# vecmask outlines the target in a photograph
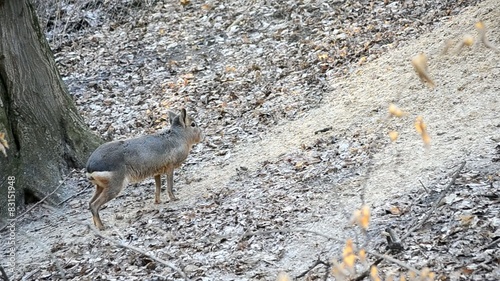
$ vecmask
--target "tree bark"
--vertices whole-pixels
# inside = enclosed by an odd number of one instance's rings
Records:
[[[52,52],[40,27],[33,7],[28,0],[0,0],[0,132],[4,132],[10,148],[7,151],[7,158],[0,154],[0,219],[8,219],[7,200],[8,179],[15,178],[16,207],[22,208],[27,197],[42,198],[53,190],[69,168],[82,168],[89,155],[100,143],[100,139],[91,133],[78,112],[59,75]],[[50,201],[55,202],[59,201],[65,190],[50,197]]]

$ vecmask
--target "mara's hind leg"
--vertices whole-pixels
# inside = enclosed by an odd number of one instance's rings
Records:
[[[98,210],[93,208],[93,204],[97,199],[102,194],[105,189],[103,186],[96,184],[96,188],[95,192],[93,196],[89,202],[89,208],[92,214],[93,218],[93,222],[95,226],[99,227],[99,223],[102,227],[102,224],[99,217]]]
[[[98,229],[103,230],[104,226],[100,218],[99,214],[99,210],[101,206],[108,202],[117,196],[124,187],[126,183],[124,176],[114,175],[112,179],[109,182],[108,186],[104,187],[97,197],[92,200],[89,205],[93,216],[93,220],[95,225]]]
[[[169,198],[172,202],[173,201],[179,200],[174,196],[173,191],[173,179],[174,171],[175,170],[171,169],[166,172],[167,179],[167,191]]]
[[[89,207],[90,209],[91,204],[97,199],[99,195],[103,192],[104,188],[104,187],[97,184],[96,183],[96,188],[95,192],[93,196],[89,202]]]

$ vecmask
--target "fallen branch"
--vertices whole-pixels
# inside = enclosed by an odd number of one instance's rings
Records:
[[[400,239],[401,243],[413,232],[417,229],[421,227],[430,217],[434,212],[435,210],[454,184],[460,172],[464,167],[467,161],[464,161],[456,171],[453,175],[451,181],[439,197],[434,203],[431,208],[426,215],[418,224],[413,227]],[[366,270],[354,280],[356,281],[360,281],[364,279],[369,276],[371,270]],[[374,261],[371,266],[375,266],[381,263],[385,259],[380,257]],[[391,251],[388,251],[383,255],[385,256]]]
[[[9,279],[5,271],[4,272],[4,268],[0,265],[0,273],[3,275],[1,276],[4,281],[9,281]]]
[[[64,216],[64,218],[77,224],[84,226],[90,230],[94,232],[94,234],[103,239],[111,242],[119,247],[131,250],[142,255],[147,257],[153,260],[170,268],[179,274],[184,280],[188,281],[190,280],[183,271],[172,263],[156,257],[154,255],[146,253],[146,252],[139,248],[129,245],[123,243],[114,239],[104,235],[98,230],[94,227],[87,223],[83,223],[69,218],[68,216]],[[56,213],[58,213],[57,209],[50,206],[45,206],[49,209]]]
[[[321,133],[326,132],[332,130],[332,127],[328,127],[321,129],[314,132],[315,135]]]
[[[296,228],[298,229],[284,228],[283,229],[279,229],[263,231],[249,232],[244,233],[241,238],[243,238],[251,236],[264,235],[276,233],[309,233],[317,235],[326,238],[326,239],[335,241],[343,244],[346,242],[339,239],[331,236],[318,232],[306,229]]]
[[[54,255],[52,251],[49,249],[43,244],[38,240],[27,233],[21,230],[19,231],[26,237],[33,242],[39,247],[45,250],[46,252],[50,257],[53,260],[54,264],[58,271],[61,276],[61,279],[65,281],[67,280],[66,277],[65,271],[58,260],[57,259]]]
[[[87,227],[89,229],[94,232],[95,235],[101,238],[111,242],[118,246],[119,247],[131,250],[142,255],[147,257],[161,264],[170,268],[179,274],[184,280],[188,281],[190,280],[183,271],[172,263],[156,257],[154,255],[147,253],[141,249],[138,248],[121,242],[104,235],[98,230],[94,227],[87,223],[83,223],[77,222],[80,224]]]
[[[66,181],[75,171],[76,170],[72,170],[63,180],[53,191],[48,194],[43,198],[34,204],[24,212],[14,218],[13,220],[16,221],[28,213],[32,210],[37,206],[43,202],[49,197],[55,193]],[[7,228],[8,225],[4,225],[0,230],[0,232]]]
[[[59,203],[58,204],[59,206],[63,204],[73,198],[74,198],[87,191],[91,185],[86,185],[88,186],[81,191],[65,199]]]
[[[330,276],[331,267],[331,263],[327,263],[326,266],[326,268],[325,273],[323,277],[323,281],[327,281],[328,279],[329,274]]]
[[[361,281],[368,277],[370,273],[370,269],[366,270],[353,280],[356,281]],[[381,263],[384,259],[383,258],[379,258],[374,262],[372,264],[369,268],[373,267],[372,266],[376,266]]]
[[[342,240],[326,235],[322,233],[305,229],[279,229],[275,230],[263,231],[252,232],[248,232],[243,235],[243,237],[260,235],[276,233],[280,233],[301,232],[310,233],[332,240],[342,243],[345,243]],[[380,261],[377,260],[373,265],[377,265],[383,260],[390,261],[416,273],[417,275],[420,274],[420,271],[386,254],[379,254],[372,252],[367,251],[367,253],[372,255],[378,257]],[[322,261],[319,257],[314,264],[310,266],[307,270],[297,276],[296,275],[296,279],[300,278],[304,276],[313,269],[317,266],[321,264],[327,266],[327,272],[329,272],[330,263]],[[369,272],[367,272],[366,275],[362,275],[354,280],[362,280],[368,276]]]
[[[451,180],[447,187],[441,193],[439,197],[434,203],[431,208],[420,222],[411,228],[409,229],[407,233],[401,237],[401,241],[403,241],[408,237],[412,234],[411,233],[420,228],[431,216],[440,204],[441,202],[448,193],[458,177],[458,176],[460,172],[464,167],[466,163],[466,161],[464,161],[456,171],[453,175]]]
[[[41,271],[41,268],[36,268],[36,269],[23,276],[20,280],[31,280],[33,279],[29,279],[37,273]]]
[[[389,261],[398,265],[411,271],[412,271],[418,275],[420,275],[420,271],[411,266],[404,263],[386,254],[380,254],[369,251],[366,252],[369,254],[375,256],[381,259]]]
[[[418,180],[421,185],[426,192],[429,193],[430,193],[428,189],[426,187],[422,182],[420,179]]]
[[[295,277],[295,279],[296,279],[300,278],[304,276],[312,270],[317,266],[319,265],[323,265],[327,266],[327,270],[330,266],[330,264],[329,262],[325,262],[321,260],[319,256],[318,257],[318,258],[313,265],[310,266],[307,270],[300,274]],[[329,271],[328,269],[327,272]]]
[[[489,248],[494,246],[499,243],[500,243],[500,238],[498,238],[496,239],[487,245],[481,248],[482,249],[478,252],[481,252]]]

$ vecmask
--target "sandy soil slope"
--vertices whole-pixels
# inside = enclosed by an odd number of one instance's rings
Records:
[[[279,234],[242,241],[239,236],[249,229],[257,230],[278,227],[294,227],[310,229],[345,239],[346,214],[361,204],[359,194],[363,194],[367,203],[375,209],[394,197],[420,188],[419,179],[426,187],[442,183],[462,161],[467,161],[466,169],[480,171],[499,180],[500,162],[492,162],[500,139],[500,55],[479,42],[457,54],[453,47],[447,54],[441,54],[446,39],[458,40],[466,34],[478,36],[473,24],[482,19],[488,29],[487,35],[494,45],[500,46],[500,11],[497,0],[487,0],[451,19],[441,27],[412,41],[363,66],[350,77],[327,80],[333,91],[327,94],[322,105],[309,111],[300,119],[280,123],[258,140],[243,142],[230,151],[222,165],[213,166],[209,163],[189,165],[176,183],[179,201],[157,206],[152,204],[153,189],[150,180],[146,189],[129,187],[122,196],[112,202],[100,213],[109,228],[104,234],[140,247],[176,264],[197,280],[274,280],[277,271],[284,270],[295,276],[305,270],[320,255],[326,256],[339,253],[342,246],[330,241],[319,241],[314,236],[297,234]],[[171,270],[160,265],[145,268],[151,261],[101,240],[80,223],[90,223],[90,215],[86,208],[91,190],[69,202],[64,210],[57,212],[42,208],[18,226],[17,278],[25,280],[59,280],[58,266],[62,266],[71,280],[171,280],[179,278]],[[258,173],[298,155],[307,159],[315,158],[306,148],[319,140],[333,138],[339,143],[338,149],[352,154],[353,150],[368,151],[360,157],[361,163],[347,175],[333,176],[326,180],[316,177],[306,183],[293,183],[293,177],[284,176],[277,179],[261,180]],[[410,64],[410,59],[422,51],[429,57],[429,71],[437,85],[432,90],[420,82]],[[430,147],[426,148],[413,126],[416,116],[422,116],[431,137]],[[409,114],[401,118],[390,117],[387,110],[390,103],[394,103]],[[259,225],[259,216],[269,219],[274,214],[280,215],[280,220],[271,220],[271,225]],[[387,134],[391,129],[399,132],[399,139],[391,144]],[[348,143],[354,139],[360,146],[354,147]],[[76,177],[70,183],[76,184],[83,179]],[[242,219],[246,224],[233,222]],[[255,220],[245,219],[255,215]],[[2,254],[7,252],[2,244]]]

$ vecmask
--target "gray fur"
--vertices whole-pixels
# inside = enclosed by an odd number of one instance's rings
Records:
[[[161,174],[167,174],[167,192],[171,200],[176,200],[172,190],[174,169],[180,167],[187,157],[193,145],[201,141],[202,137],[201,131],[182,108],[180,116],[169,111],[171,129],[151,135],[106,143],[97,148],[89,158],[86,166],[87,174],[90,181],[96,184],[96,192],[88,205],[93,215],[94,223],[100,230],[104,228],[98,213],[101,206],[110,200],[116,197],[128,182],[138,182],[148,177],[154,176],[156,188],[155,197],[155,203],[160,203]]]

